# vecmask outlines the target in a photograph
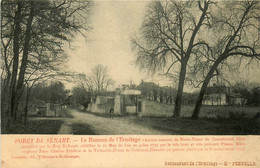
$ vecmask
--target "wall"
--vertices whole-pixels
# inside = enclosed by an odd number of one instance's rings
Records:
[[[91,112],[100,113],[110,113],[110,110],[113,109],[114,105],[109,103],[104,103],[106,104],[92,104],[91,111]]]
[[[120,95],[116,95],[115,99],[114,110],[114,114],[116,114],[120,115],[121,113],[121,108],[122,110],[121,103],[121,99]]]
[[[58,104],[54,104],[50,106],[50,111],[51,111],[49,115],[50,116],[57,116],[55,117],[61,116],[61,106]]]
[[[88,106],[88,108],[86,110],[86,111],[91,112],[93,103],[89,103]]]
[[[169,117],[173,115],[174,105],[172,104],[168,104],[160,103],[155,101],[145,100],[147,99],[142,99],[141,102],[141,112],[138,113],[139,116],[148,116],[163,117],[161,116]]]
[[[61,116],[61,106],[57,104],[45,103],[45,105],[39,105],[31,104],[29,107],[28,112],[28,116],[39,116],[46,117],[44,116],[53,117],[57,117]]]
[[[114,108],[114,104],[113,102],[109,102],[109,99],[111,99],[111,97],[105,96],[97,96],[95,104],[94,102],[93,102],[88,105],[88,109],[87,110],[91,112],[100,113],[110,113],[110,110]]]
[[[126,106],[126,113],[135,114],[136,114],[136,106]]]

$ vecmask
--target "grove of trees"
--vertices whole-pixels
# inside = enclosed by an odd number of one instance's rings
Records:
[[[142,70],[144,68],[153,73],[162,72],[168,77],[178,79],[178,86],[177,95],[175,101],[174,117],[180,117],[183,94],[183,90],[185,83],[190,82],[194,85],[201,86],[192,118],[197,119],[206,89],[212,77],[220,74],[223,69],[232,65],[228,62],[228,58],[238,58],[236,65],[240,65],[242,60],[247,59],[249,64],[253,60],[259,60],[260,56],[259,17],[260,19],[260,6],[258,1],[250,1],[252,0],[223,2],[207,0],[200,0],[198,1],[157,1],[151,2],[147,9],[140,32],[132,38],[133,49],[136,54],[136,63]]]
[[[249,65],[254,62],[259,62],[260,56],[260,2],[256,0],[230,1],[199,0],[195,1],[189,0],[185,1],[165,0],[167,1],[151,1],[147,7],[141,28],[137,35],[132,37],[132,44],[136,57],[136,63],[139,67],[153,73],[162,73],[173,81],[178,83],[176,92],[172,87],[162,87],[152,84],[139,88],[150,100],[174,104],[173,117],[180,117],[182,104],[194,102],[190,95],[184,92],[185,85],[191,84],[196,87],[200,87],[192,117],[197,120],[207,87],[214,76],[225,78],[223,74],[234,72],[245,63]],[[89,29],[89,18],[93,2],[86,0],[65,0],[57,1],[53,0],[43,1],[17,1],[1,0],[1,124],[3,134],[12,126],[18,126],[27,115],[27,110],[30,97],[54,102],[63,103],[68,94],[62,83],[57,83],[50,86],[43,85],[43,81],[54,79],[64,79],[68,76],[74,76],[76,85],[72,90],[72,96],[77,103],[87,108],[91,98],[98,93],[107,91],[114,83],[108,72],[108,68],[102,65],[97,65],[93,67],[90,74],[73,74],[65,70],[63,66],[67,60],[67,56],[63,49],[65,44],[69,46],[74,37],[79,34],[84,36]],[[233,91],[247,98],[249,104],[258,104],[259,86],[248,88],[245,83],[238,83],[233,86]],[[42,95],[36,89],[46,93]],[[26,109],[21,108],[25,103]]]
[[[36,81],[43,80],[47,78],[66,75],[66,72],[60,70],[62,64],[66,59],[66,55],[63,51],[63,47],[65,43],[69,43],[77,32],[83,34],[83,31],[88,30],[88,23],[89,13],[92,2],[88,1],[74,1],[69,0],[59,1],[13,1],[3,0],[1,3],[1,61],[3,66],[1,66],[1,93],[2,131],[4,132],[8,127],[21,123],[23,113],[19,108],[20,99],[24,92],[26,86],[35,84]]]
[[[64,84],[60,82],[56,81],[58,82],[52,82],[49,84],[43,83],[39,83],[35,85],[32,89],[30,99],[35,99],[43,101],[52,103],[53,104],[61,104],[61,105],[66,103],[69,92],[69,90],[66,90]]]

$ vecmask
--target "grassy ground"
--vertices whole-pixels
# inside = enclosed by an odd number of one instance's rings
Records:
[[[97,134],[93,131],[92,130],[90,126],[86,124],[78,123],[74,124],[71,125],[71,126],[73,134],[76,135],[95,135]]]
[[[117,120],[117,119],[151,128],[157,130],[169,132],[169,134],[186,135],[260,135],[260,118],[243,118],[240,116],[234,116],[230,118],[222,118],[218,117],[214,118],[200,118],[197,120],[193,120],[189,118],[181,117],[183,118],[159,117],[139,117],[135,115],[128,115],[124,116],[113,116],[113,119]],[[108,118],[112,117],[108,114],[92,113],[86,112],[82,112],[85,113],[92,114],[96,116]],[[84,129],[80,129],[84,132]]]
[[[29,116],[27,122],[26,127],[25,125],[21,123],[21,124],[14,125],[10,128],[9,129],[7,134],[57,134],[60,129],[60,128],[63,123],[63,119],[66,118],[72,118],[72,115],[65,109],[63,109],[63,110],[60,117],[45,117],[33,116]]]
[[[193,106],[182,106],[182,118],[160,117],[142,117],[142,118],[131,115],[126,116],[122,117],[118,117],[114,116],[114,118],[125,120],[129,122],[153,128],[153,129],[170,132],[170,134],[191,135],[260,135],[260,120],[259,116],[260,112],[260,108],[258,107],[227,106],[203,106],[201,110],[200,117],[198,120],[192,120],[188,118],[192,115],[192,112],[194,108]],[[107,117],[106,118],[111,116],[109,114],[90,113],[97,116]]]
[[[182,118],[160,117],[142,117],[142,118],[130,115],[123,117],[113,117],[120,119],[133,123],[153,128],[154,129],[170,132],[170,134],[191,135],[260,135],[260,120],[259,116],[260,112],[260,107],[233,106],[202,106],[199,120],[192,120],[188,118],[192,115],[194,108],[193,106],[183,105],[181,114]],[[110,117],[110,114],[90,113],[97,116]]]
[[[142,126],[151,128],[155,130],[167,132],[170,134],[185,135],[260,135],[260,120],[259,115],[256,117],[252,117],[258,113],[259,107],[252,108],[250,107],[237,107],[233,108],[229,107],[220,107],[204,106],[201,113],[206,115],[205,116],[196,120],[192,120],[184,116],[182,118],[160,117],[143,117],[141,118],[135,115],[117,116],[113,116],[113,119],[108,120],[112,122],[116,120],[121,121],[123,123],[127,122]],[[59,131],[61,126],[66,118],[72,118],[73,116],[66,110],[64,110],[61,117],[40,117],[29,117],[28,122],[26,129],[22,126],[17,126],[10,129],[9,132],[11,134],[57,134]],[[94,125],[87,125],[90,123],[83,121],[85,122],[80,122],[71,124],[71,127],[73,134],[84,135],[93,135],[97,134],[90,128]],[[108,114],[93,113],[80,111],[82,113],[86,113],[91,114],[97,117],[106,118],[111,118],[112,116]],[[186,106],[182,108],[182,114],[187,114],[191,108]],[[248,118],[249,114],[252,116]],[[245,116],[244,113],[248,113]]]
[[[257,116],[260,112],[260,107],[256,107],[240,106],[202,106],[200,112],[200,118],[242,118],[253,118]],[[181,116],[186,117],[191,117],[195,106],[183,105],[182,108]]]
[[[27,123],[26,127],[23,125],[18,125],[14,127],[12,127],[9,131],[8,129],[8,134],[57,134],[63,122],[62,120],[58,119],[36,119],[38,120],[33,119],[29,119]]]
[[[139,118],[132,119],[131,121],[142,125],[146,125],[155,129],[163,130],[167,130],[173,134],[194,135],[249,135],[260,135],[260,120],[259,116],[260,112],[260,107],[233,106],[202,106],[199,118],[198,120],[192,120],[188,118],[193,114],[194,106],[183,105],[181,114],[182,118],[168,118],[164,117],[160,118],[153,117]]]
[[[186,118],[175,118],[169,119],[171,118],[130,118],[131,122],[142,125],[154,128],[154,129],[163,130],[170,132],[170,134],[189,135],[259,135],[260,133],[260,121],[257,119],[205,119],[193,120]]]
[[[173,134],[196,135],[249,135],[247,134],[253,135],[257,134],[256,135],[260,134],[260,130],[259,121],[258,121],[254,119],[242,119],[238,120],[232,119],[200,119],[196,121],[188,119],[174,119],[170,120],[154,119],[149,119],[149,124],[148,125],[156,129],[164,129],[169,130]],[[141,118],[141,120],[137,120],[135,121],[142,124],[144,123]],[[148,119],[144,119],[144,120],[148,120]]]

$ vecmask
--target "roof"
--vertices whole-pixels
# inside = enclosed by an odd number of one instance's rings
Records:
[[[230,97],[237,98],[242,98],[242,95],[238,93],[233,93],[229,95]]]
[[[130,89],[128,90],[123,90],[119,93],[121,94],[124,95],[141,95],[141,91],[139,90]]]
[[[157,86],[155,83],[151,82],[143,82],[141,83],[136,87],[141,90],[144,88],[147,89],[159,89],[167,91],[175,91],[177,90],[169,86],[159,86],[159,83]]]
[[[98,92],[96,95],[97,96],[109,96],[114,97],[116,93],[115,91],[106,91],[102,92]]]
[[[229,88],[223,85],[218,85],[220,86],[214,85],[216,86],[207,87],[206,93],[207,95],[212,94],[219,94],[224,93],[225,94],[229,93]]]
[[[141,83],[137,86],[137,88],[149,86],[159,86],[152,82],[143,82]]]

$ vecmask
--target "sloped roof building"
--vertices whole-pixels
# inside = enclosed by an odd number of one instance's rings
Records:
[[[214,84],[213,86],[207,88],[205,95],[203,99],[203,104],[206,105],[244,105],[245,101],[240,94],[234,93],[233,93],[231,88],[224,85],[218,85]]]

